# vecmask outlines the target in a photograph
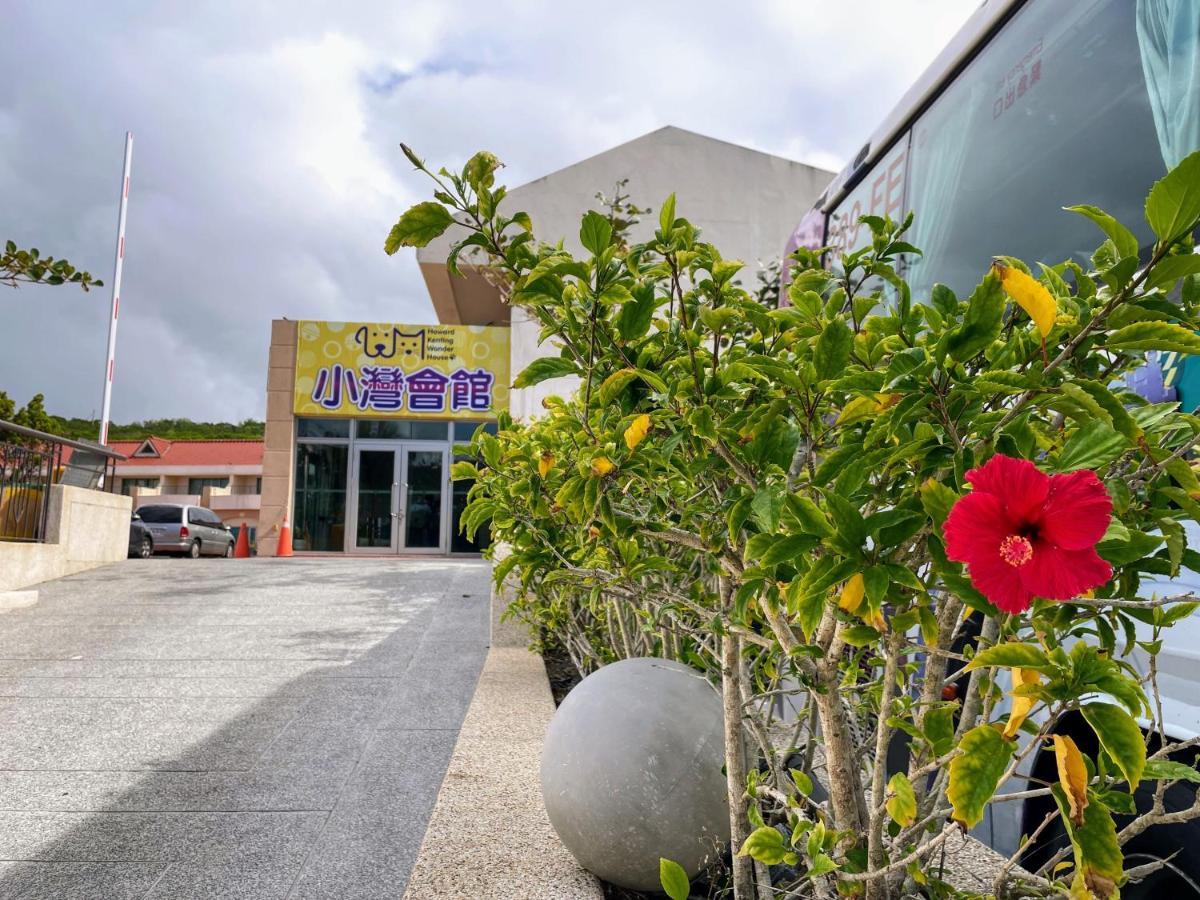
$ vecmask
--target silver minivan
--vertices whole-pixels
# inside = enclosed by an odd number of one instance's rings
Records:
[[[180,553],[195,558],[205,555],[212,555],[229,557],[233,555],[235,540],[229,530],[211,510],[199,506],[175,504],[150,504],[139,507],[137,513],[151,536],[154,552]]]

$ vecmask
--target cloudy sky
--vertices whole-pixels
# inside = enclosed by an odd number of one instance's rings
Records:
[[[482,147],[506,160],[505,181],[515,186],[668,123],[834,170],[840,168],[975,7],[977,0],[693,0],[689,2],[396,0],[104,0],[5,0],[0,58],[0,238],[63,256],[109,281],[124,131],[136,133],[113,416],[119,422],[157,416],[234,421],[262,415],[270,318],[434,321],[411,250],[389,259],[381,251],[384,235],[401,211],[428,191],[397,150],[402,139],[431,161],[454,166]],[[109,299],[107,287],[87,294],[65,286],[0,293],[0,387],[20,403],[39,390],[57,414],[89,416],[99,408]]]

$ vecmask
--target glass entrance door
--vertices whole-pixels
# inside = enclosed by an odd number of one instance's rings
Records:
[[[440,552],[444,550],[445,521],[446,470],[447,451],[441,448],[435,449],[405,447],[401,452],[403,459],[401,489],[400,550],[419,552]]]
[[[356,506],[356,520],[354,549],[360,551],[394,552],[396,543],[396,497],[399,484],[398,455],[393,448],[375,448],[359,447],[356,454],[354,479]]]
[[[352,550],[357,552],[386,553],[418,552],[438,553],[446,550],[448,499],[448,450],[445,446],[402,443],[376,444],[356,444],[354,457],[353,486],[355,529]]]

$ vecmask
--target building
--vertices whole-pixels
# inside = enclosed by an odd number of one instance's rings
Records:
[[[131,497],[134,509],[149,503],[173,503],[202,505],[212,510],[229,526],[249,526],[252,537],[258,524],[263,470],[263,440],[170,440],[153,436],[140,441],[112,441],[109,447],[127,458],[115,466],[116,490]]]
[[[503,303],[499,289],[477,269],[459,262],[464,277],[454,277],[444,265],[450,244],[457,239],[453,229],[416,254],[439,324],[275,320],[272,324],[267,383],[267,411],[258,551],[273,556],[281,523],[288,517],[296,552],[387,554],[410,553],[476,553],[479,545],[461,535],[456,524],[469,486],[448,479],[456,442],[467,441],[478,427],[491,427],[502,409],[521,419],[538,414],[543,397],[571,390],[571,380],[557,378],[528,389],[510,389],[511,377],[549,349],[538,345],[538,326]],[[765,262],[780,258],[798,213],[808,208],[830,180],[831,172],[668,126],[509,191],[504,206],[527,211],[541,240],[562,240],[577,253],[580,216],[621,180],[633,203],[654,208],[673,192],[679,214],[693,221],[726,257]],[[632,228],[632,241],[649,238],[657,224],[656,211]]]

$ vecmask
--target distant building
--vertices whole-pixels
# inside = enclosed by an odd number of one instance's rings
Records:
[[[512,378],[537,357],[558,351],[538,343],[539,326],[503,302],[499,290],[481,271],[460,258],[461,279],[450,274],[445,263],[451,243],[463,237],[454,229],[416,254],[439,324],[355,323],[281,319],[272,322],[267,379],[267,406],[259,553],[273,556],[281,523],[288,517],[296,551],[359,554],[476,553],[486,534],[469,542],[457,527],[469,485],[448,479],[456,443],[467,441],[480,425],[491,429],[502,409],[523,420],[539,413],[543,397],[572,390],[571,379],[554,379],[528,389],[510,389]],[[618,181],[628,179],[625,190],[636,205],[655,208],[630,233],[635,242],[649,238],[658,224],[657,206],[673,191],[678,214],[691,220],[725,256],[747,262],[746,287],[753,288],[755,263],[780,259],[797,216],[810,206],[832,177],[832,172],[668,126],[509,191],[504,208],[530,214],[537,237],[582,252],[578,239],[581,214],[597,205],[597,191],[610,195]]]
[[[112,441],[109,446],[128,458],[116,466],[116,490],[133,498],[133,508],[153,503],[197,504],[209,508],[230,526],[249,526],[252,536],[258,524],[262,485],[264,443],[260,440],[170,440],[153,436],[139,441]]]

